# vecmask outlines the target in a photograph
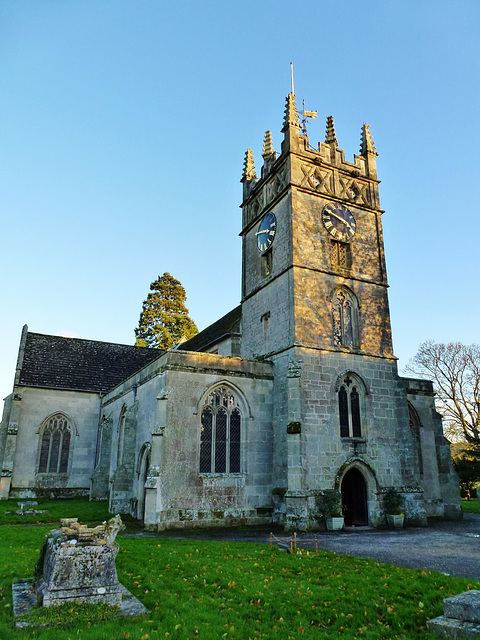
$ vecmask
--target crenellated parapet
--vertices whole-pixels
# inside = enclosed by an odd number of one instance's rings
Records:
[[[243,228],[256,221],[258,217],[281,197],[289,186],[317,194],[336,201],[342,201],[349,205],[376,210],[380,209],[376,163],[377,154],[369,125],[363,123],[360,140],[360,153],[355,155],[352,162],[346,161],[344,149],[339,148],[333,117],[329,116],[326,122],[325,142],[319,142],[317,148],[310,146],[309,139],[302,132],[294,94],[290,93],[287,97],[282,131],[284,135],[280,156],[274,151],[271,131],[267,131],[264,138],[262,155],[264,163],[261,169],[261,178],[257,180],[251,148],[247,150],[242,179],[244,184],[243,219]]]

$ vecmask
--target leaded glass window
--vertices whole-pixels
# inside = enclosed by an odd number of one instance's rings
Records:
[[[47,420],[41,431],[41,436],[40,455],[38,469],[38,473],[64,473],[68,471],[68,465],[70,456],[71,434],[71,426],[67,417],[62,414],[56,414]]]
[[[231,391],[224,387],[220,387],[210,393],[201,414],[200,461],[200,473],[240,473],[241,469],[241,412],[235,397]]]
[[[125,436],[126,418],[127,410],[125,405],[124,405],[121,412],[118,425],[118,432],[117,455],[117,464],[121,465],[123,461],[124,452]]]
[[[362,438],[362,424],[361,409],[363,397],[363,392],[361,383],[357,382],[347,373],[341,381],[338,391],[340,434],[341,437],[347,437]]]

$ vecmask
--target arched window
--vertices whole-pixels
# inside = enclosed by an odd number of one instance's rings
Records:
[[[118,436],[117,459],[117,466],[121,465],[123,461],[124,450],[125,434],[125,429],[127,409],[125,404],[121,411],[118,426]]]
[[[108,426],[108,420],[104,415],[100,422],[97,434],[97,439],[95,461],[95,468],[100,464],[102,456],[102,451],[104,431]]]
[[[69,420],[64,414],[58,413],[47,419],[41,429],[41,439],[40,454],[38,468],[38,473],[66,473],[68,469],[70,455],[72,428]]]
[[[345,374],[341,380],[339,385],[338,392],[340,430],[340,437],[351,437],[358,438],[362,437],[362,407],[364,392],[363,386],[360,381],[350,374]]]
[[[336,290],[333,296],[332,305],[333,333],[333,339],[334,345],[350,348],[355,348],[359,346],[358,329],[358,304],[355,295],[347,287],[343,287]]]
[[[423,475],[423,461],[421,444],[420,437],[421,422],[417,412],[413,405],[408,401],[408,406],[409,424],[415,439],[415,445],[418,457],[419,472]]]
[[[200,465],[200,473],[241,473],[241,413],[240,408],[231,390],[224,387],[220,387],[211,392],[208,396],[201,413]]]

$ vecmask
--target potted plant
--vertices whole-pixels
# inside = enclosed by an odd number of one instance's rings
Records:
[[[384,494],[384,503],[387,521],[388,525],[397,528],[402,528],[404,523],[403,502],[403,496],[395,487],[389,487]]]
[[[327,529],[334,531],[343,529],[344,525],[344,518],[342,512],[342,500],[340,492],[334,489],[328,489],[321,492],[317,499],[317,506],[320,518],[325,518]]]

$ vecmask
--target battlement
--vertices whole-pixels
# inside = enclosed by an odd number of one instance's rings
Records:
[[[282,131],[284,135],[279,156],[273,147],[272,135],[270,131],[265,132],[262,156],[264,160],[259,180],[255,170],[254,157],[251,149],[247,150],[242,177],[243,189],[243,229],[255,222],[257,218],[277,202],[287,191],[289,187],[311,192],[335,201],[342,201],[351,205],[380,210],[376,161],[377,153],[373,141],[369,125],[364,123],[361,130],[360,153],[354,155],[353,162],[345,161],[345,151],[339,147],[332,115],[327,118],[325,141],[319,142],[317,149],[311,146],[305,131],[301,127],[294,94],[290,93],[287,97]]]

